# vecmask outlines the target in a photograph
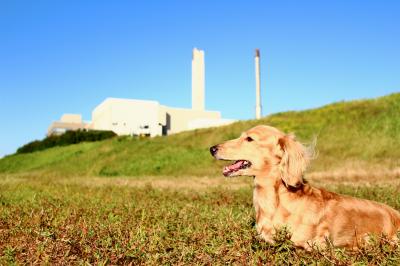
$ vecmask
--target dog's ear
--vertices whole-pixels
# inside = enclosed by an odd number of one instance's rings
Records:
[[[306,169],[309,162],[309,157],[307,153],[306,149],[302,144],[295,140],[295,135],[287,135],[278,139],[278,144],[283,151],[283,155],[279,164],[279,170],[280,176],[286,185],[286,186],[297,187],[301,186],[303,183],[303,173]]]

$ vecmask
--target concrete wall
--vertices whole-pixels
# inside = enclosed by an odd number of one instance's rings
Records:
[[[47,136],[56,135],[60,135],[66,132],[66,131],[73,130],[84,129],[88,129],[88,124],[82,123],[70,123],[64,122],[56,121],[50,124],[47,132]]]
[[[82,120],[82,115],[78,114],[63,114],[60,120],[60,122],[71,123],[80,123],[84,122]]]
[[[111,130],[120,135],[128,135],[146,133],[150,133],[151,136],[162,135],[162,127],[159,122],[160,117],[159,108],[159,103],[155,101],[150,101],[127,99],[108,98],[93,110],[92,115],[92,129]],[[148,129],[145,128],[147,125]]]
[[[171,134],[181,132],[189,129],[189,124],[194,121],[198,119],[205,119],[216,120],[221,118],[220,112],[214,111],[203,111],[188,109],[168,107],[166,106],[161,106],[161,108],[167,115],[167,120],[170,119],[167,123],[167,134]]]
[[[221,118],[220,112],[169,107],[161,105],[155,101],[150,101],[129,99],[107,98],[92,111],[92,122],[89,124],[82,121],[81,115],[66,114],[62,116],[61,120],[51,124],[48,131],[48,135],[55,134],[61,134],[68,130],[86,129],[101,130],[110,130],[119,135],[135,135],[148,134],[153,137],[154,136],[167,135],[198,128],[223,125],[232,122]]]
[[[48,129],[47,134],[47,136],[56,135],[60,135],[70,130],[87,129],[91,126],[90,125],[84,122],[83,123],[82,116],[79,114],[63,114],[60,120],[58,121],[52,122]]]
[[[120,135],[129,135],[142,133],[149,131],[152,136],[167,135],[191,129],[217,125],[221,117],[220,113],[215,111],[204,111],[180,108],[176,108],[164,106],[155,101],[148,101],[128,99],[124,99],[108,98],[93,110],[92,119],[91,129],[111,130]],[[149,126],[149,129],[140,129],[141,126]]]

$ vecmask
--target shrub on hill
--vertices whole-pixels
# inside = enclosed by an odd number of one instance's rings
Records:
[[[75,131],[68,131],[62,135],[56,136],[49,136],[41,140],[36,140],[26,144],[21,147],[17,149],[17,154],[26,153],[31,153],[37,151],[44,150],[52,147],[59,146],[64,146],[78,143],[83,142],[89,142],[98,141],[114,137],[116,134],[112,131],[92,130],[88,131],[84,130],[79,130]]]

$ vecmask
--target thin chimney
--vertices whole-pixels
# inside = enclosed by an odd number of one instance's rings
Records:
[[[256,87],[256,111],[255,109],[256,115],[256,119],[260,119],[262,115],[261,97],[260,78],[260,51],[261,50],[257,49],[255,51],[255,69]]]

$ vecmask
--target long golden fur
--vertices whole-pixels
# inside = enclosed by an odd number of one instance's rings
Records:
[[[295,139],[294,135],[288,135],[271,126],[257,126],[241,134],[239,138],[228,141],[210,148],[212,155],[216,158],[222,160],[235,160],[236,162],[224,169],[224,174],[228,176],[237,176],[241,175],[254,176],[254,184],[253,199],[256,215],[256,228],[261,237],[269,242],[273,241],[272,237],[275,231],[284,226],[288,228],[292,234],[291,239],[295,245],[307,249],[316,245],[324,247],[328,242],[338,247],[356,248],[372,234],[385,235],[394,240],[400,227],[400,213],[387,205],[368,200],[355,198],[338,194],[314,187],[304,181],[303,174],[311,158],[306,148]]]

